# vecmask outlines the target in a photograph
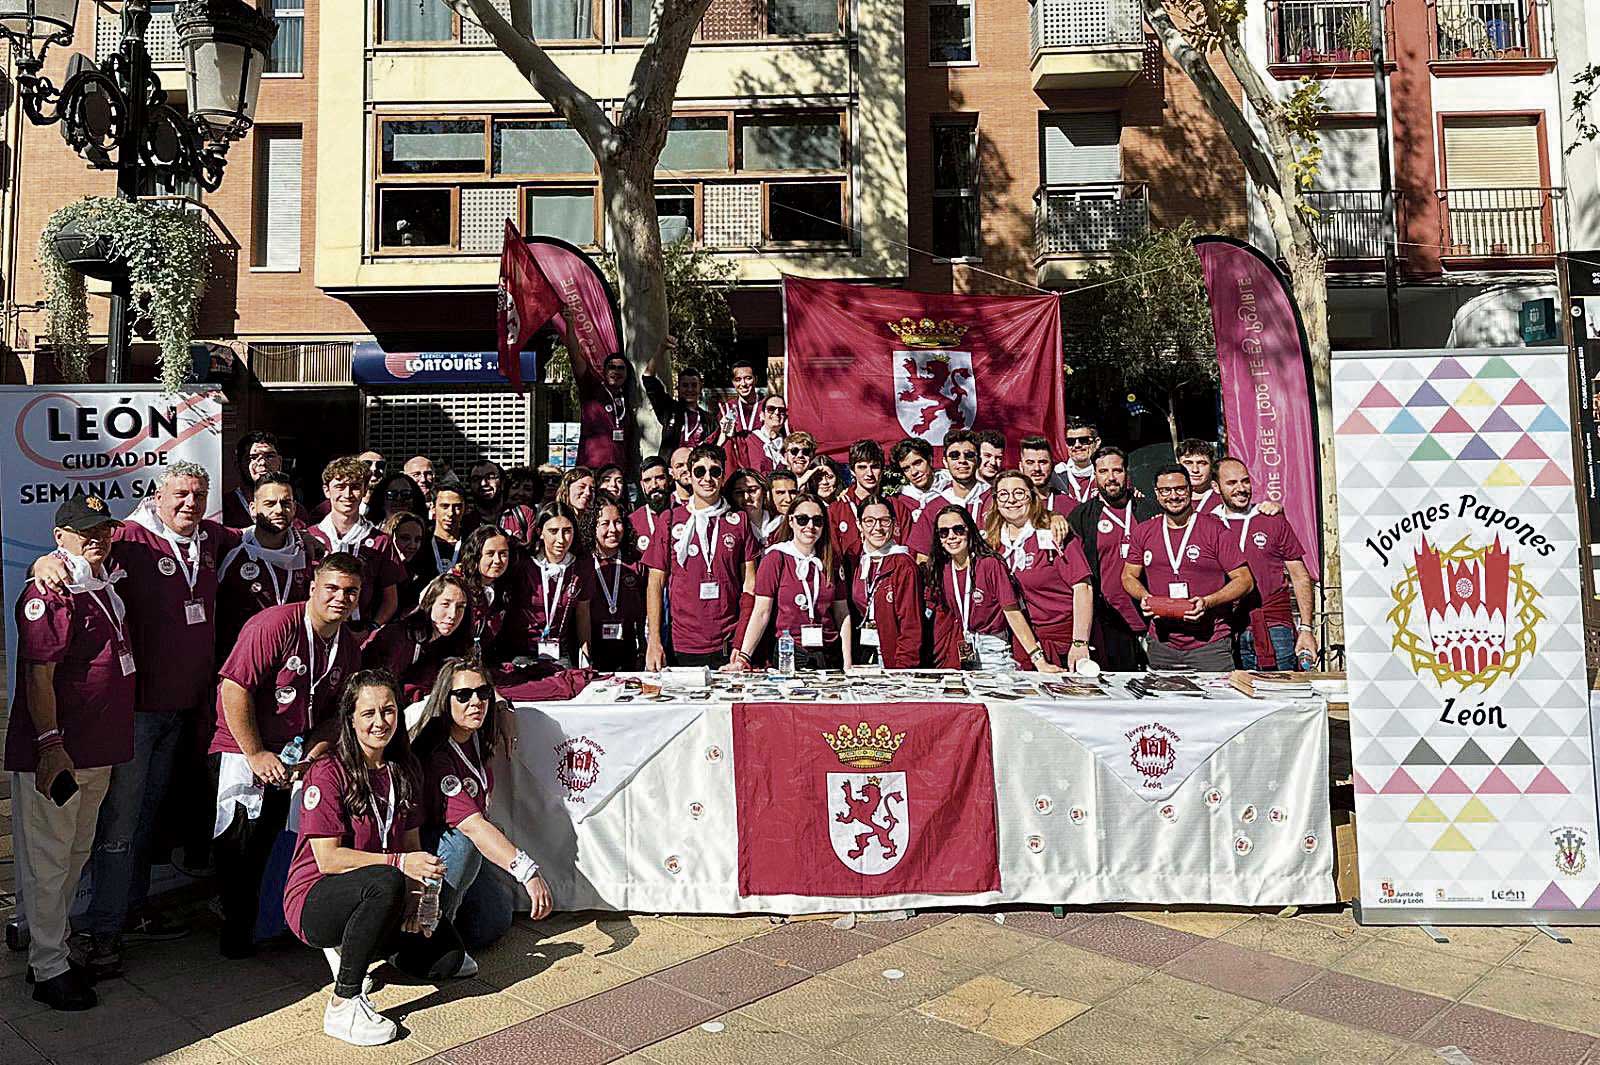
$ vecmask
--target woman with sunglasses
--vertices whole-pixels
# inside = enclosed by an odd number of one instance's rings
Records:
[[[375,525],[381,525],[389,515],[401,512],[427,514],[427,501],[414,481],[406,474],[397,472],[385,476],[375,490],[366,516],[368,521]]]
[[[578,552],[574,549],[580,516],[570,507],[558,501],[543,508],[537,518],[532,563],[524,569],[517,596],[518,625],[516,653],[549,660],[569,669],[591,658],[589,588],[578,565]]]
[[[518,572],[526,567],[518,565],[510,537],[494,525],[481,525],[467,537],[461,547],[461,560],[452,572],[463,581],[470,594],[468,602],[473,651],[482,658],[500,653],[506,634],[506,622],[520,586]]]
[[[505,870],[525,889],[532,920],[541,920],[552,912],[552,896],[536,862],[513,844],[488,818],[487,813],[494,782],[491,760],[496,749],[507,747],[509,721],[482,662],[472,658],[452,658],[444,663],[416,731],[415,745],[423,774],[423,845],[445,863],[445,885],[441,898],[441,919],[456,925],[463,902],[477,880],[485,859]],[[477,972],[477,962],[465,953],[458,975],[469,976]],[[461,929],[474,923],[469,915]]]
[[[814,494],[803,494],[795,501],[788,518],[793,538],[768,549],[762,557],[756,576],[754,604],[747,627],[728,667],[730,671],[750,670],[757,647],[769,633],[774,640],[786,632],[794,639],[796,669],[850,668],[853,664],[852,623],[848,607],[849,590],[832,547],[826,507]]]
[[[580,562],[584,580],[589,583],[587,597],[589,605],[591,665],[599,671],[638,670],[642,664],[645,605],[644,597],[645,575],[619,499],[601,491],[595,501],[595,545],[587,563]]]
[[[935,515],[932,552],[923,577],[933,611],[936,664],[942,668],[1010,670],[1014,667],[1010,644],[1013,637],[1041,672],[1061,672],[1061,668],[1047,658],[1020,606],[1008,571],[980,535],[976,523],[964,507],[947,502]]]
[[[727,460],[741,467],[747,467],[766,474],[785,464],[785,456],[787,403],[781,396],[770,395],[761,404],[761,425],[748,433],[739,433],[731,440]]]
[[[986,517],[984,536],[987,545],[1000,555],[1021,591],[1024,610],[1049,660],[1071,670],[1088,657],[1093,610],[1093,593],[1087,561],[1077,538],[1062,540],[1049,524],[1053,516],[1046,508],[1045,499],[1027,476],[1014,469],[999,474],[994,495],[997,504]],[[1014,648],[1018,663],[1027,662],[1019,640]]]
[[[341,696],[337,739],[331,752],[311,763],[301,792],[298,834],[284,889],[284,915],[290,930],[307,945],[324,950],[336,972],[332,995],[324,1013],[324,1033],[356,1046],[375,1046],[394,1040],[398,1026],[375,1011],[365,992],[366,972],[373,962],[390,956],[405,974],[431,983],[461,974],[464,952],[449,919],[441,918],[431,933],[424,933],[417,917],[423,879],[444,878],[447,864],[422,848],[420,833],[423,816],[422,774],[401,719],[398,688],[392,676],[381,670],[360,670],[349,679]]]
[[[406,705],[426,697],[433,688],[443,661],[471,653],[473,629],[470,619],[471,592],[463,578],[452,573],[435,578],[425,588],[415,609],[379,629],[362,649],[362,663],[367,668],[383,668],[399,680]]]
[[[920,571],[908,550],[895,542],[897,514],[893,504],[875,493],[862,500],[856,511],[862,547],[860,558],[852,578],[851,598],[861,651],[860,661],[878,662],[890,669],[915,668],[921,664],[922,644],[922,587]]]

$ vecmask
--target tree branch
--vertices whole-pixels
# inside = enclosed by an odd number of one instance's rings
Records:
[[[658,131],[643,129],[642,123],[658,121],[663,131],[670,117],[671,106],[694,34],[708,8],[710,0],[652,0],[650,29],[635,66],[618,124],[632,136],[639,132],[654,133]]]

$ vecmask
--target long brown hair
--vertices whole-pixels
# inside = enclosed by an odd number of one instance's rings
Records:
[[[457,675],[464,672],[475,672],[493,686],[493,673],[475,655],[448,659],[442,664],[436,681],[425,706],[414,746],[420,757],[426,757],[447,740],[452,722],[450,690]],[[481,756],[487,759],[500,743],[509,741],[508,723],[502,720],[502,703],[497,692],[492,701],[483,725],[477,731]]]
[[[808,501],[818,507],[821,515],[821,530],[815,549],[816,556],[823,564],[823,571],[831,579],[837,579],[838,575],[835,553],[833,547],[828,506],[814,492],[804,491],[796,496],[790,509],[780,526],[781,538],[774,538],[774,543],[794,540],[793,531],[790,527],[790,518],[798,506]]]
[[[452,571],[438,576],[429,582],[421,593],[417,606],[406,619],[411,630],[410,634],[421,642],[433,639],[434,632],[431,617],[431,609],[446,587],[456,587],[466,599],[466,609],[460,625],[455,634],[470,633],[472,629],[474,592],[464,577]]]
[[[369,814],[377,816],[371,808],[371,794],[366,761],[352,723],[358,694],[369,687],[387,688],[399,711],[403,705],[400,686],[392,674],[385,669],[365,669],[356,672],[347,681],[340,697],[338,734],[332,753],[344,775],[343,807],[351,821]],[[394,785],[396,810],[413,806],[419,801],[421,792],[421,771],[406,729],[402,710],[397,716],[396,728],[384,751],[384,759],[389,764]]]

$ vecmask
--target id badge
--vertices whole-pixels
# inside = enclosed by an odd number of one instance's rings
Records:
[[[964,665],[976,662],[976,653],[969,634],[964,634],[959,649],[959,660]]]
[[[619,428],[612,430],[611,437],[614,442],[620,443],[625,441],[625,431]]]
[[[700,583],[699,590],[699,598],[703,601],[715,601],[719,599],[719,583],[715,581],[705,581]]]
[[[601,639],[611,641],[620,641],[623,637],[622,631],[623,627],[621,623],[602,623],[601,628]]]
[[[186,601],[184,609],[186,624],[191,625],[204,624],[206,620],[205,604],[199,600]]]
[[[555,659],[560,658],[561,654],[560,642],[553,640],[540,640],[537,644],[537,652],[540,657]]]
[[[1130,544],[1127,542],[1120,543],[1120,556],[1125,559],[1128,557]]]
[[[875,626],[865,626],[860,632],[860,642],[863,647],[880,647],[880,642],[879,633]]]
[[[122,676],[132,676],[136,671],[136,665],[134,655],[129,651],[125,650],[120,652],[119,657],[119,664]]]
[[[1185,582],[1170,582],[1168,588],[1168,594],[1170,598],[1179,599],[1190,599],[1189,585]]]
[[[802,627],[801,634],[801,643],[804,648],[819,648],[823,646],[823,628],[819,625],[807,625]]]

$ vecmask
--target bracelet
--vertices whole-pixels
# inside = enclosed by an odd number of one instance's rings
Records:
[[[42,754],[48,751],[64,747],[64,741],[58,734],[36,744],[36,753]]]
[[[1309,633],[1313,631],[1313,626],[1305,623],[1297,623],[1297,630],[1301,632],[1305,632]]]
[[[39,734],[36,738],[36,744],[43,744],[53,738],[58,739],[62,737],[60,728],[54,728]]]
[[[524,851],[518,850],[511,862],[508,870],[513,877],[524,885],[539,875],[540,868],[537,862]]]
[[[1029,659],[1035,661],[1044,656],[1045,653],[1041,645],[1029,652]]]

